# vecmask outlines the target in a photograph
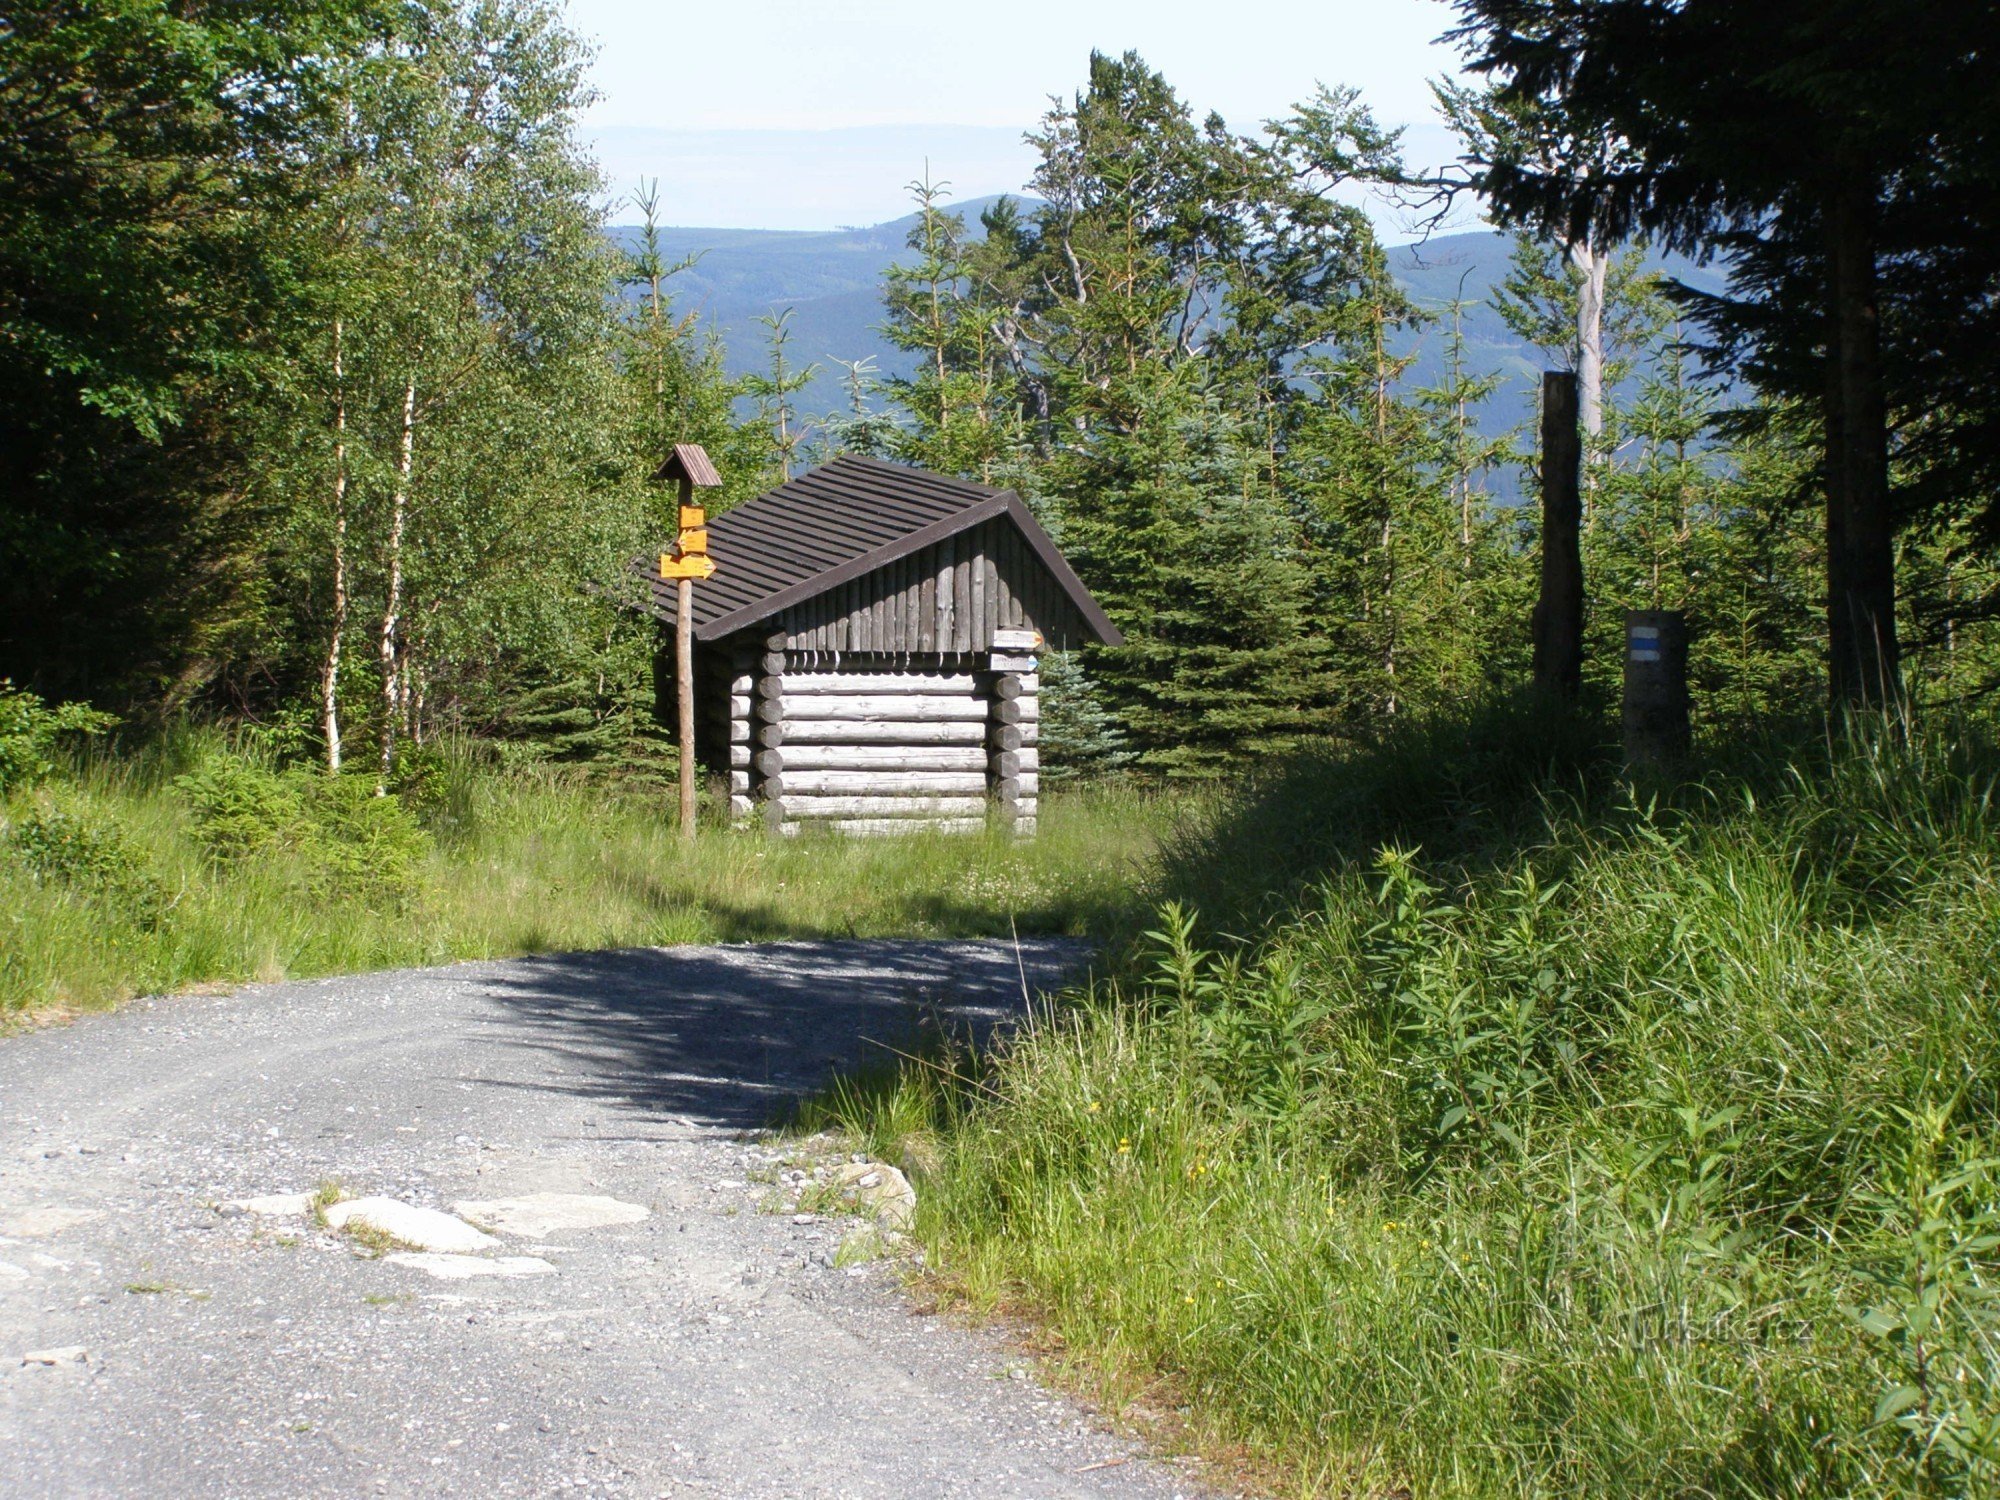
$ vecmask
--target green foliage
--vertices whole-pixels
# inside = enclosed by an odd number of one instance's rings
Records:
[[[74,702],[49,706],[36,694],[15,688],[11,682],[0,678],[0,795],[39,782],[55,771],[54,752],[65,736],[87,737],[104,733],[116,722],[113,716]]]
[[[149,931],[158,927],[167,907],[164,893],[149,869],[144,853],[117,828],[56,805],[33,808],[7,826],[6,839],[15,856],[37,883],[104,900],[138,926]]]
[[[1041,714],[1038,731],[1043,781],[1052,784],[1114,772],[1128,767],[1134,759],[1125,735],[1105,705],[1091,674],[1074,652],[1052,651],[1041,656],[1039,701]]]
[[[311,893],[397,907],[419,895],[429,837],[399,795],[377,793],[372,777],[327,776],[300,767],[281,772],[235,755],[216,755],[172,783],[172,790],[189,806],[194,840],[218,864],[268,855],[283,856]]]
[[[983,1061],[907,1069],[899,1089],[849,1096],[850,1124],[925,1133],[939,1165],[922,1187],[920,1232],[965,1295],[1034,1308],[1113,1391],[1168,1385],[1206,1440],[1268,1454],[1281,1488],[1430,1495],[1974,1495],[2000,1484],[1995,1137],[1994,795],[2000,752],[1980,738],[1858,739],[1829,752],[1735,751],[1694,784],[1635,797],[1590,748],[1537,745],[1529,721],[1507,715],[1413,731],[1380,751],[1310,758],[1277,781],[1245,790],[1168,850],[1158,895],[1201,893],[1212,905],[1170,904],[1099,988]]]
[[[0,1018],[41,1005],[104,1006],[136,993],[539,952],[680,943],[861,936],[1006,937],[1010,932],[1094,934],[1122,919],[1157,835],[1183,805],[1123,787],[1044,793],[1038,837],[770,840],[717,826],[683,844],[662,795],[572,768],[505,769],[482,749],[453,741],[407,758],[396,796],[375,797],[372,777],[273,771],[203,735],[159,751],[159,761],[96,765],[62,795],[61,810],[76,821],[33,836],[51,868],[76,868],[78,883],[38,876],[7,835],[0,835]],[[151,920],[117,888],[123,849],[144,860],[142,876],[173,895]],[[222,827],[258,853],[217,858],[215,836]],[[45,811],[20,797],[6,810],[17,828]],[[193,757],[198,779],[178,786],[168,774]]]

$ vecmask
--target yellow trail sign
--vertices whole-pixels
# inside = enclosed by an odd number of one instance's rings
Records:
[[[715,572],[715,563],[707,556],[708,538],[704,507],[683,503],[679,508],[680,532],[673,550],[661,555],[660,575],[663,580],[688,579],[706,579]]]

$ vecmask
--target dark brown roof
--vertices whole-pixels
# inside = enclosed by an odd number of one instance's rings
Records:
[[[684,479],[697,488],[721,487],[722,481],[703,447],[697,444],[675,444],[668,458],[654,477],[656,481],[667,482]]]
[[[1099,641],[1118,645],[1123,639],[1016,493],[945,477],[904,465],[845,454],[725,513],[709,522],[709,550],[717,572],[693,588],[693,616],[697,640],[715,640],[996,516],[1009,517]],[[654,613],[671,620],[675,606],[674,585],[657,578],[657,563],[648,557],[634,562],[635,570],[652,576]]]

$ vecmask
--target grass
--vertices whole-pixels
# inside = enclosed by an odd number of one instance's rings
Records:
[[[1132,891],[1176,805],[1133,789],[1046,794],[1037,839],[920,836],[901,840],[777,839],[715,826],[688,847],[673,834],[670,794],[621,789],[558,770],[501,772],[460,757],[434,757],[397,800],[330,795],[303,773],[284,778],[208,733],[172,738],[143,755],[91,761],[67,776],[0,801],[0,1017],[40,1010],[100,1008],[136,994],[529,953],[625,946],[839,936],[985,936],[1099,931],[1130,913]],[[366,777],[340,788],[366,794]]]
[[[850,1080],[807,1111],[804,1126],[844,1125],[887,1160],[924,1160],[917,1231],[948,1286],[973,1307],[1028,1314],[1044,1328],[1072,1377],[1113,1402],[1180,1409],[1186,1437],[1217,1454],[1253,1454],[1260,1481],[1282,1493],[1388,1496],[1965,1496],[2000,1493],[2000,816],[1993,800],[2000,756],[1976,734],[1792,751],[1736,746],[1688,784],[1631,793],[1592,738],[1502,710],[1479,721],[1419,729],[1373,751],[1301,757],[1171,840],[1150,886],[1163,911],[1101,989],[1056,1009],[985,1059],[947,1053]]]

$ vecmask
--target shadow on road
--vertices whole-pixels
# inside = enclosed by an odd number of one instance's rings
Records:
[[[884,1048],[908,1049],[929,1026],[982,1042],[995,1026],[1023,1015],[1030,996],[1076,974],[1088,958],[1089,945],[1066,939],[1024,939],[1020,943],[877,940],[794,942],[735,948],[644,949],[553,955],[516,961],[487,984],[505,1013],[485,1040],[536,1054],[527,1078],[473,1080],[487,1085],[571,1093],[649,1117],[684,1117],[696,1123],[744,1129],[767,1125],[788,1103],[826,1084],[835,1072],[882,1056]]]

